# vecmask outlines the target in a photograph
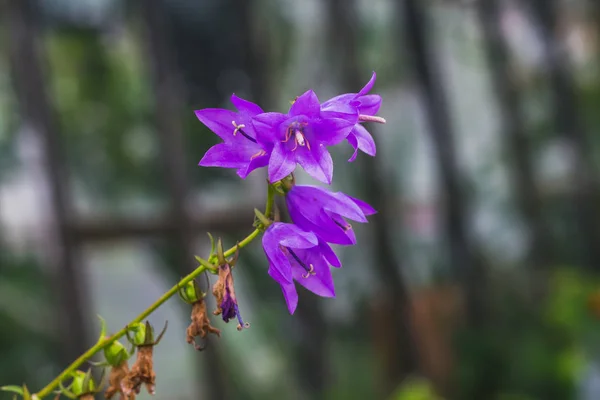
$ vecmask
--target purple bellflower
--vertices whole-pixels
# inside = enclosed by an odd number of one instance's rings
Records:
[[[300,228],[306,231],[313,232],[326,242],[343,245],[351,245],[357,243],[352,227],[344,218],[363,223],[368,221],[365,216],[375,214],[376,210],[366,203],[358,199],[353,198],[341,192],[332,192],[316,186],[305,186],[295,185],[286,195],[286,201],[292,221]]]
[[[336,117],[340,118],[344,114],[354,115],[357,110],[359,115],[357,122],[346,138],[355,151],[348,161],[353,162],[356,158],[359,150],[371,156],[375,156],[376,152],[376,145],[370,133],[362,126],[361,122],[374,122],[385,123],[385,119],[376,116],[381,104],[381,96],[374,94],[366,94],[373,88],[376,78],[376,74],[374,71],[368,83],[357,93],[343,94],[332,98],[328,100],[321,105],[321,114],[326,117]]]
[[[320,103],[315,93],[310,89],[295,100],[287,114],[271,112],[258,115],[253,118],[257,141],[262,144],[264,148],[272,149],[268,163],[268,175],[271,183],[281,180],[294,171],[297,163],[312,177],[324,183],[331,184],[333,172],[333,164],[331,156],[325,146],[334,146],[343,141],[352,130],[358,120],[358,113],[350,111],[343,113],[339,112],[328,116],[323,116],[320,111]]]
[[[281,287],[290,314],[294,313],[298,303],[298,296],[294,280],[310,291],[322,297],[335,297],[334,285],[329,265],[336,267],[341,267],[341,262],[330,247],[313,233],[304,231],[295,225],[286,223],[275,222],[265,231],[262,242],[265,253],[269,262],[269,274]]]
[[[209,149],[199,163],[199,166],[229,168],[236,168],[239,176],[244,180],[253,170],[268,165],[270,148],[264,146],[256,141],[256,134],[251,122],[253,117],[264,112],[259,106],[249,101],[239,98],[234,93],[231,97],[231,101],[239,112],[223,109],[204,109],[195,111],[197,118],[224,141]]]

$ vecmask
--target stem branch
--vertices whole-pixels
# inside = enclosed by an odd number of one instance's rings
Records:
[[[201,265],[181,280],[160,297],[150,306],[131,321],[128,325],[107,338],[100,338],[98,342],[75,360],[62,372],[46,386],[33,396],[40,399],[49,395],[56,388],[85,362],[112,343],[125,335],[127,331],[127,326],[141,322],[145,319],[169,299],[176,294],[179,289],[205,271],[210,271],[206,265]],[[261,233],[261,229],[256,229],[235,246],[224,252],[224,256],[228,257],[234,254],[238,248],[243,248],[249,244]],[[273,211],[274,196],[275,192],[271,184],[269,184],[265,209],[265,214],[268,218]],[[216,255],[210,257],[208,261],[212,263],[216,259]]]

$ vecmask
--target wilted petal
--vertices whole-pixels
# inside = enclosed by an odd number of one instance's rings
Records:
[[[290,108],[289,113],[290,116],[304,115],[310,117],[318,117],[320,110],[320,104],[317,96],[314,91],[309,90],[297,98]]]

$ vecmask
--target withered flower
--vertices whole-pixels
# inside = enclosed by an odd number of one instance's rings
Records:
[[[153,337],[155,331],[148,321],[144,324],[139,323],[127,328],[127,337],[129,341],[137,347],[137,358],[131,369],[120,382],[121,393],[125,396],[132,396],[132,394],[139,394],[141,389],[141,385],[145,384],[148,393],[152,395],[155,393],[155,383],[156,375],[153,369],[153,350],[154,346],[158,345],[164,334],[167,328],[167,323],[155,341]],[[130,335],[130,331],[134,332],[133,338]]]
[[[224,322],[228,323],[230,319],[237,318],[238,322],[237,330],[241,330],[249,327],[249,324],[244,322],[241,316],[235,293],[232,271],[231,269],[236,263],[239,256],[239,246],[233,256],[229,261],[225,257],[221,240],[219,237],[217,244],[217,257],[219,264],[218,275],[218,279],[213,288],[213,295],[216,297],[217,307],[213,314],[216,315],[221,315]]]
[[[204,295],[199,288],[195,281],[191,281],[179,290],[180,297],[187,303],[192,305],[191,318],[191,322],[186,331],[186,339],[187,343],[192,344],[196,350],[200,351],[204,349],[204,347],[196,343],[196,337],[200,337],[201,339],[205,339],[209,333],[215,334],[216,336],[220,337],[220,330],[212,326],[209,319],[206,304],[204,300]]]
[[[217,282],[213,285],[213,295],[215,296],[217,304],[217,309],[212,313],[215,315],[222,315],[223,320],[227,323],[230,319],[237,318],[238,322],[237,330],[249,327],[249,324],[244,322],[241,316],[235,293],[232,271],[229,263],[224,264],[219,266]]]
[[[141,385],[145,383],[148,393],[152,395],[155,394],[155,383],[156,375],[153,369],[153,350],[154,344],[138,346],[137,351],[137,358],[130,371],[126,374],[125,378],[120,380],[121,393],[126,396],[130,396],[134,393],[139,394],[141,389]]]
[[[112,367],[108,379],[109,385],[105,392],[105,399],[111,399],[116,393],[120,393],[119,400],[135,400],[135,394],[131,392],[128,396],[122,392],[121,383],[127,376],[129,369],[127,361],[125,361],[118,365]]]

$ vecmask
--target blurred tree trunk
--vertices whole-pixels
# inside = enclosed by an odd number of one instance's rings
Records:
[[[195,237],[188,203],[190,188],[186,166],[184,135],[182,123],[182,112],[184,108],[180,77],[174,64],[174,55],[169,51],[172,47],[168,40],[168,30],[166,24],[163,0],[148,0],[139,6],[138,10],[145,25],[144,41],[150,65],[155,97],[155,115],[161,150],[161,156],[164,167],[164,176],[171,202],[170,214],[178,228],[174,236],[175,247],[181,256],[181,261],[173,269],[181,276],[186,275],[195,268],[193,245]],[[206,364],[206,382],[198,382],[198,393],[202,393],[202,398],[213,399],[225,399],[230,397],[227,391],[226,375],[223,367],[217,342],[213,341],[207,350],[199,355],[199,361]]]
[[[575,84],[572,74],[568,50],[561,42],[558,30],[558,4],[556,0],[532,0],[534,17],[539,25],[539,32],[544,48],[545,65],[548,71],[552,94],[553,108],[552,113],[555,119],[555,127],[571,145],[574,155],[574,168],[571,180],[573,187],[573,205],[576,209],[578,223],[587,267],[596,270],[600,269],[600,235],[599,226],[600,220],[598,204],[600,198],[596,181],[596,175],[592,155],[592,149],[585,130],[582,119],[579,114],[579,107]]]
[[[86,296],[89,292],[78,259],[73,238],[67,228],[67,224],[72,212],[69,199],[69,189],[62,151],[58,122],[47,89],[45,78],[46,63],[41,47],[41,26],[35,0],[8,0],[5,7],[6,13],[4,21],[7,23],[9,36],[8,47],[8,55],[15,92],[18,99],[23,126],[31,130],[38,137],[42,147],[43,169],[48,187],[50,207],[52,214],[49,229],[45,233],[47,241],[44,247],[44,260],[52,269],[54,276],[54,290],[58,299],[57,310],[58,331],[62,340],[61,364],[67,364],[85,351],[88,344],[89,300]]]
[[[264,12],[259,14],[256,10],[259,5],[256,0],[233,0],[234,7],[236,11],[237,24],[242,34],[241,40],[243,52],[239,55],[242,59],[251,81],[251,89],[254,101],[265,110],[271,102],[272,93],[269,85],[270,57],[270,45],[268,35],[264,28],[266,24],[261,25],[261,19],[264,18]]]
[[[535,267],[545,269],[554,258],[552,245],[548,227],[544,222],[542,212],[542,200],[535,180],[531,156],[531,147],[526,133],[524,117],[521,107],[521,100],[514,73],[511,69],[511,60],[507,44],[501,29],[500,22],[501,17],[498,0],[480,0],[476,2],[480,25],[483,35],[483,43],[491,76],[493,90],[496,97],[500,113],[500,126],[505,142],[505,146],[512,168],[512,178],[521,214],[529,229],[531,238],[531,242],[529,258]]]
[[[384,387],[385,395],[389,395],[406,377],[419,369],[418,353],[411,323],[411,301],[407,286],[401,272],[401,263],[393,249],[399,245],[392,241],[393,228],[390,224],[390,215],[395,214],[390,208],[390,199],[395,197],[379,159],[365,156],[359,162],[362,167],[361,179],[364,183],[364,199],[378,210],[378,214],[370,217],[374,238],[374,258],[373,266],[379,279],[383,294],[378,300],[383,308],[389,310],[388,318],[382,319],[378,325],[386,334],[387,340],[383,343],[385,356],[384,364],[385,376]],[[360,22],[356,10],[356,2],[351,0],[327,0],[332,52],[338,60],[344,91],[357,93],[369,77],[360,73],[358,31]],[[373,126],[368,128],[373,132]]]
[[[414,76],[421,89],[432,141],[437,154],[437,166],[445,202],[445,217],[444,228],[449,247],[450,262],[463,288],[466,302],[466,314],[469,324],[474,327],[482,326],[485,316],[485,273],[483,264],[471,246],[471,241],[468,235],[468,226],[467,203],[461,189],[459,168],[454,147],[454,134],[448,108],[445,90],[442,84],[439,71],[435,68],[436,62],[426,34],[432,27],[428,25],[424,2],[417,0],[398,0],[398,14],[403,26],[405,43],[409,53],[408,59],[412,60],[412,65]]]

